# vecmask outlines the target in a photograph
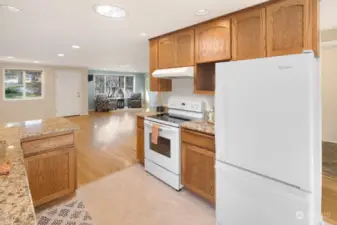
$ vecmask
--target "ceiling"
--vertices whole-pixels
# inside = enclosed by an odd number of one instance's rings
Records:
[[[234,11],[266,1],[264,0],[172,0],[168,1],[160,0],[61,0],[54,1],[38,0],[31,1],[22,0],[0,0],[0,4],[10,5],[19,8],[21,12],[16,13],[0,8],[0,61],[28,62],[39,61],[40,64],[74,66],[81,66],[96,69],[103,69],[119,71],[148,72],[148,38],[156,36]],[[321,29],[337,28],[337,0],[322,0],[321,7]],[[98,15],[93,9],[94,4],[111,4],[120,6],[126,10],[127,15],[124,19],[116,20]],[[209,9],[209,14],[205,16],[196,16],[194,12],[200,9]],[[72,49],[71,45],[79,45],[81,49]],[[139,34],[144,32],[149,35],[144,37]],[[64,53],[64,58],[56,55],[60,53]],[[16,59],[7,59],[11,55]]]

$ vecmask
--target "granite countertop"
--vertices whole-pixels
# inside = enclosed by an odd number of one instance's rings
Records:
[[[0,140],[5,140],[7,144],[6,160],[10,161],[12,165],[11,172],[6,176],[0,176],[0,225],[12,225],[16,224],[25,225],[36,225],[36,221],[35,214],[24,163],[23,152],[21,148],[20,139],[26,137],[39,136],[48,134],[76,130],[80,128],[65,118],[51,118],[53,119],[27,121],[18,123],[7,123],[0,126]]]
[[[193,121],[188,121],[181,124],[181,127],[196,131],[212,135],[216,134],[215,133],[214,128],[214,124],[210,123],[205,120],[191,120]]]
[[[164,113],[160,113],[155,111],[143,111],[145,112],[140,112],[136,114],[137,116],[141,117],[152,116],[160,114],[162,114]]]

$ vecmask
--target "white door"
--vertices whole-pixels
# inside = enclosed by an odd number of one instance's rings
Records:
[[[215,117],[216,159],[223,162],[300,188],[312,193],[315,176],[319,176],[321,165],[320,157],[321,151],[321,143],[320,132],[321,128],[319,86],[319,75],[315,69],[316,61],[313,54],[292,55],[251,60],[246,60],[227,63],[216,63]]]
[[[55,81],[56,87],[55,86],[56,94],[56,116],[59,117],[65,116],[80,115],[81,109],[81,98],[80,88],[82,80],[82,75],[76,71],[60,70],[56,72],[56,83]]]

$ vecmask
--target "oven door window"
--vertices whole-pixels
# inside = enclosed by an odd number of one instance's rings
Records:
[[[152,143],[151,139],[152,135],[152,133],[149,133],[149,138],[148,136],[150,143],[150,148],[151,150],[168,158],[171,158],[171,140],[164,137],[158,136],[158,140],[157,144]]]

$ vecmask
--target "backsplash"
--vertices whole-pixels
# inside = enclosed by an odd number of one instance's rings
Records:
[[[167,105],[169,97],[172,96],[179,96],[186,97],[186,99],[194,99],[203,100],[205,103],[206,110],[213,108],[214,104],[214,96],[204,95],[196,95],[192,92],[194,92],[194,80],[190,78],[180,78],[178,79],[172,79],[172,92],[165,92],[161,93],[162,105]],[[159,101],[160,97],[158,96],[157,96]]]

